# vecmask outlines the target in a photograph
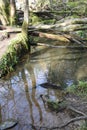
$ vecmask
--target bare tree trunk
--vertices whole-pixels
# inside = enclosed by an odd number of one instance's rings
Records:
[[[25,41],[28,46],[29,51],[30,50],[30,46],[28,42],[29,42],[28,30],[29,22],[29,5],[28,0],[24,0],[24,20],[22,26],[22,34],[26,41]]]
[[[11,25],[15,25],[16,23],[15,24],[16,18],[16,9],[15,0],[10,0],[10,23]]]
[[[9,24],[9,0],[1,0],[0,3],[0,20],[3,25],[5,25]]]
[[[29,5],[28,0],[25,0],[24,5],[24,22],[25,20],[28,25],[29,22]]]
[[[53,3],[53,0],[49,0],[50,2],[50,7],[52,10],[53,5],[52,7]]]
[[[28,0],[24,0],[24,19],[22,27],[22,32],[26,34],[28,33],[28,29],[29,21],[29,5]]]

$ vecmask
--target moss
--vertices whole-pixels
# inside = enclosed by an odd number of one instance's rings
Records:
[[[26,34],[28,30],[28,25],[26,21],[24,21],[22,25],[22,33],[25,33]]]
[[[87,37],[87,30],[81,30],[79,31],[75,31],[76,34],[82,38],[86,39]]]
[[[87,14],[87,10],[86,12],[87,8],[87,1],[86,0],[82,1],[84,0],[78,0],[80,1],[69,2],[67,3],[69,8],[72,10],[73,13],[73,11],[77,13],[76,14],[80,15],[80,16],[84,15],[85,17]]]
[[[3,56],[0,61],[0,77],[1,77],[7,73],[11,72],[16,64],[18,63],[20,58],[26,53],[27,53],[29,48],[28,49],[28,44],[27,39],[25,35],[21,33],[22,34],[19,34],[15,37],[17,38],[12,39],[9,46],[8,47],[7,51],[6,52]]]
[[[48,20],[44,20],[43,23],[46,24],[53,24],[57,21],[54,19],[50,19]]]
[[[40,18],[34,14],[31,14],[32,18],[31,16],[31,21],[33,25],[36,24],[40,23],[42,21],[41,18]]]
[[[87,98],[87,82],[85,81],[80,81],[79,80],[78,85],[71,85],[71,86],[67,88],[67,92],[69,92],[75,94],[84,98]]]
[[[63,110],[67,107],[67,103],[64,101],[60,101],[62,102],[48,100],[47,102],[48,108],[52,110],[53,111],[54,111],[58,112]]]
[[[87,130],[87,124],[85,123],[81,126],[80,130]]]
[[[7,26],[10,22],[9,21],[10,12],[9,14],[10,10],[9,2],[7,1],[6,3],[1,6],[0,7],[0,13],[3,17],[6,22]]]
[[[16,25],[16,14],[15,17],[10,17],[10,24],[11,26]]]

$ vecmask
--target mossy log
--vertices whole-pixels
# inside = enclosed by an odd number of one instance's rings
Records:
[[[46,30],[49,29],[53,29],[54,31],[54,29],[58,31],[59,32],[60,31],[64,32],[68,32],[80,30],[84,30],[87,29],[87,24],[86,26],[87,22],[87,18],[82,18],[84,19],[80,18],[68,18],[70,17],[63,19],[59,21],[55,24],[48,25],[44,24],[39,24],[35,26],[34,27],[34,28],[39,30],[42,29]]]
[[[10,44],[7,49],[5,54],[3,55],[2,56],[0,60],[0,78],[11,71],[13,71],[14,66],[18,63],[20,58],[26,53],[29,51],[29,47],[28,42],[26,36],[21,33],[19,34],[18,34],[15,38],[10,41]]]
[[[82,47],[86,47],[84,42],[83,41],[80,37],[76,35],[62,34],[63,33],[59,34],[53,34],[38,32],[39,31],[35,32],[31,32],[32,35],[46,38],[60,41],[62,44],[65,43],[72,43],[70,42],[75,43],[76,43],[82,46]],[[38,45],[40,45],[39,43]]]

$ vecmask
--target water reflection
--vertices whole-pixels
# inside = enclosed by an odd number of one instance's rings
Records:
[[[2,115],[1,108],[1,104],[0,106],[0,124],[2,121]]]
[[[61,49],[45,48],[37,52],[32,53],[30,57],[26,56],[28,58],[25,58],[24,62],[17,67],[15,72],[11,73],[11,75],[0,81],[0,122],[5,120],[9,118],[13,118],[18,120],[19,124],[14,128],[11,130],[30,130],[37,129],[39,128],[34,128],[31,126],[49,126],[47,127],[55,126],[59,124],[64,121],[64,117],[65,116],[60,113],[58,117],[57,115],[52,113],[43,102],[41,98],[40,97],[41,94],[50,96],[53,100],[62,98],[62,92],[58,90],[48,89],[43,88],[39,85],[42,83],[49,82],[59,85],[64,88],[73,83],[77,83],[78,80],[83,79],[87,80],[87,63],[86,59],[87,57],[87,53],[83,50],[77,50]],[[66,116],[68,118],[69,118],[67,114]]]
[[[33,111],[32,101],[34,103],[35,107],[37,107],[37,108],[39,112],[40,120],[42,123],[42,112],[39,104],[35,97],[36,91],[35,86],[36,88],[36,81],[34,72],[32,67],[31,64],[28,64],[28,66],[26,66],[26,68],[30,74],[30,76],[32,84],[32,92],[29,93],[29,88],[27,87],[29,87],[26,76],[24,69],[22,71],[22,77],[25,87],[25,91],[27,100],[29,104],[30,110],[30,114],[32,115],[30,115],[32,122],[32,124],[34,124]],[[31,98],[30,97],[31,94]],[[30,99],[32,98],[32,100]],[[30,79],[29,78],[29,80],[30,80]]]

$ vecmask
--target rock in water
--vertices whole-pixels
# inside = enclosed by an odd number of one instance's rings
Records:
[[[4,120],[1,124],[0,122],[0,130],[6,130],[13,127],[17,125],[18,121],[13,119],[9,119],[5,121]]]

